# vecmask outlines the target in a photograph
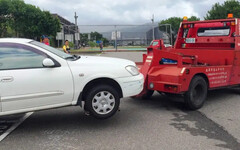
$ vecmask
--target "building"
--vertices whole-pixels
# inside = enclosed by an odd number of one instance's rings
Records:
[[[67,40],[75,44],[75,43],[79,43],[80,39],[79,33],[79,29],[78,26],[77,26],[61,16],[57,14],[53,14],[51,15],[59,19],[61,24],[61,31],[57,33],[57,34],[56,38],[58,47],[59,47],[63,45],[65,40]]]

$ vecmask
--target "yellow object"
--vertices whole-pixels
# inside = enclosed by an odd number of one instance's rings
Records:
[[[65,53],[69,53],[68,50],[69,52],[70,48],[67,44],[67,46],[65,45],[64,44],[63,49]]]
[[[233,18],[233,14],[231,13],[229,13],[228,16],[228,18]]]
[[[185,15],[183,18],[184,21],[187,21],[188,19],[187,15],[186,17]]]

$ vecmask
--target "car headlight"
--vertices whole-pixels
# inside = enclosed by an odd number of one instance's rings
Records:
[[[126,69],[130,74],[134,76],[139,75],[139,73],[138,69],[134,66],[129,65],[129,66],[126,67]]]

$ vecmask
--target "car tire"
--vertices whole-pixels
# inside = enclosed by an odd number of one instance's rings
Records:
[[[190,84],[189,89],[185,94],[184,97],[185,103],[188,109],[192,110],[196,110],[202,107],[203,106],[206,99],[207,95],[208,88],[207,83],[203,77],[199,76],[195,76],[192,80]]]
[[[143,96],[142,94],[142,99],[150,99],[152,96],[154,92],[154,90],[148,90]]]
[[[116,113],[119,108],[120,102],[120,98],[118,93],[116,89],[109,85],[98,85],[98,86],[91,88],[88,92],[86,96],[85,105],[85,110],[89,112],[89,114],[98,119],[106,119],[112,116]]]

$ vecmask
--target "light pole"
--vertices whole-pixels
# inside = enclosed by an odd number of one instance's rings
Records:
[[[153,36],[153,40],[155,40],[155,36],[154,25],[154,13],[152,16],[151,22],[152,20],[152,30]]]
[[[76,11],[75,13],[75,17],[74,15],[75,21],[75,46],[77,50],[78,46],[78,42],[79,38],[78,29],[77,22],[78,16],[76,15]]]
[[[170,30],[171,42],[172,47],[174,44],[173,43],[172,30],[171,23],[170,26]]]
[[[115,48],[117,52],[117,29],[115,24],[114,28],[115,26]]]

